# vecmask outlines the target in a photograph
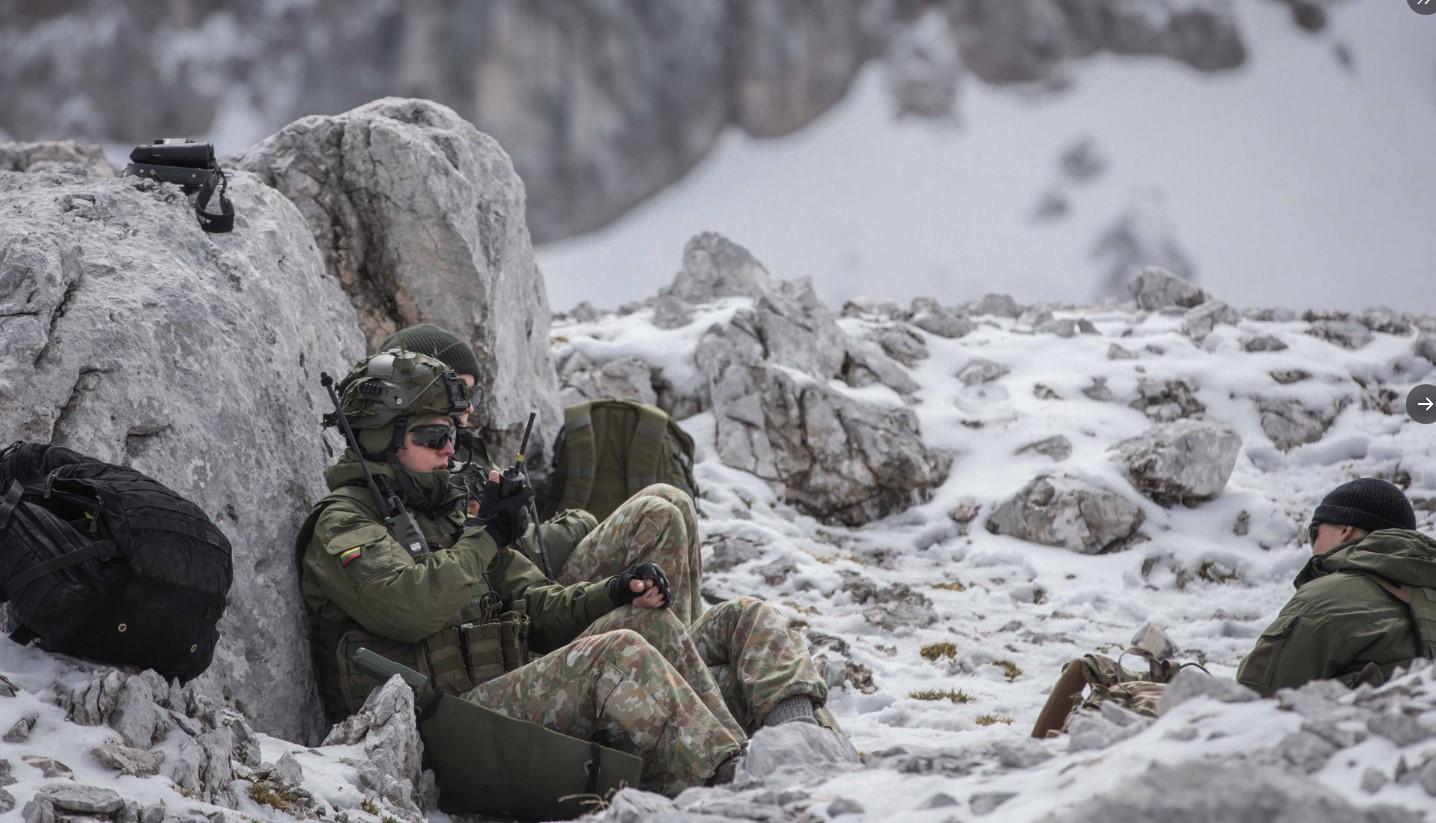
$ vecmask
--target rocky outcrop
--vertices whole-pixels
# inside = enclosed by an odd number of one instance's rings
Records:
[[[549,353],[549,310],[544,285],[534,262],[530,238],[523,219],[524,189],[502,146],[449,109],[429,101],[391,98],[377,101],[335,117],[307,117],[289,125],[250,150],[237,165],[253,171],[292,200],[304,216],[329,269],[349,294],[371,350],[396,329],[419,322],[435,323],[470,341],[485,373],[476,376],[485,399],[476,417],[486,441],[498,451],[516,450],[529,411],[539,414],[530,448],[533,466],[543,469],[547,445],[559,426],[557,386]]]
[[[1261,428],[1278,448],[1284,451],[1320,440],[1333,422],[1342,405],[1339,401],[1335,406],[1311,409],[1296,398],[1257,398]]]
[[[0,172],[0,378],[0,440],[27,439],[58,443],[105,460],[133,465],[195,501],[227,535],[234,548],[235,579],[209,678],[227,683],[263,729],[302,740],[318,732],[307,636],[292,565],[292,539],[311,502],[324,492],[320,474],[328,459],[317,421],[330,402],[319,384],[320,370],[341,371],[363,353],[353,308],[325,267],[300,214],[287,199],[249,174],[231,173],[229,189],[238,213],[233,233],[209,235],[201,231],[185,198],[175,188],[146,181]]]
[[[1139,308],[1150,310],[1159,310],[1173,307],[1194,308],[1206,300],[1206,294],[1187,280],[1157,266],[1150,266],[1139,271],[1129,285],[1129,291]]]
[[[418,732],[413,691],[396,674],[382,687],[372,692],[359,711],[334,727],[324,741],[325,746],[361,746],[365,756],[350,763],[358,772],[359,787],[376,793],[390,803],[415,815],[422,815],[422,808],[432,808],[436,800],[432,775],[422,770],[423,745]]]
[[[1114,449],[1131,483],[1146,496],[1163,505],[1181,503],[1190,506],[1216,497],[1224,488],[1232,473],[1241,445],[1241,439],[1234,431],[1220,424],[1206,421],[1183,420],[1152,427],[1138,436],[1121,442]]]
[[[35,143],[0,142],[0,171],[10,171],[27,173],[50,172],[93,177],[117,177],[117,170],[107,161],[100,145],[79,143],[72,141],[56,141]]]
[[[1064,475],[1041,475],[1028,483],[1011,498],[999,504],[986,521],[987,531],[1046,545],[1063,547],[1084,554],[1095,554],[1118,550],[1132,540],[1144,519],[1142,510],[1121,494],[1086,479]]]
[[[969,69],[988,83],[1061,82],[1065,64],[1097,52],[1164,56],[1207,72],[1240,65],[1245,51],[1230,12],[1212,1],[1136,5],[1118,0],[985,0],[936,6],[856,0],[817,3],[717,0],[652,5],[583,0],[553,4],[506,0],[443,7],[378,0],[318,0],[299,6],[222,2],[177,7],[163,0],[113,3],[77,0],[62,4],[28,4],[6,13],[0,27],[0,127],[19,140],[57,134],[138,143],[161,135],[222,132],[237,142],[219,149],[232,152],[295,119],[315,112],[338,112],[387,95],[421,96],[445,103],[508,147],[530,193],[530,225],[539,240],[556,239],[600,227],[688,171],[732,124],[758,137],[786,134],[807,124],[842,98],[866,61],[887,51],[898,96],[907,110],[925,116],[949,116],[957,77]]]

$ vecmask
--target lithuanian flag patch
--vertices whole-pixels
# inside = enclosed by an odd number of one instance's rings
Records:
[[[346,566],[355,559],[359,558],[362,552],[363,546],[357,546],[341,551],[338,555],[343,565]]]

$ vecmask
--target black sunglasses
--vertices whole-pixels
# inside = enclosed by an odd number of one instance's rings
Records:
[[[1315,544],[1318,534],[1319,526],[1322,524],[1318,522],[1311,522],[1308,527],[1309,542],[1312,546]]]
[[[446,444],[451,445],[455,443],[457,438],[457,432],[454,426],[443,424],[430,424],[415,427],[409,431],[413,444],[421,447],[438,450],[443,448]]]

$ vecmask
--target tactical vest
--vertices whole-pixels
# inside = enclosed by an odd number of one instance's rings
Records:
[[[412,644],[367,633],[355,620],[310,613],[310,624],[313,661],[328,722],[335,723],[358,710],[371,692],[383,682],[353,666],[353,652],[364,647],[423,674],[443,694],[460,695],[487,681],[524,665],[530,658],[528,645],[529,621],[523,599],[515,602],[510,610],[501,610],[501,600],[485,581],[475,585],[475,597],[452,624]],[[368,490],[360,486],[342,486],[320,500],[305,520],[296,539],[296,561],[301,566],[319,518],[328,504],[341,500],[355,503],[378,522]],[[428,534],[429,543],[437,548],[450,542],[449,536]]]
[[[560,509],[585,509],[601,522],[631,496],[647,486],[661,482],[679,487],[696,499],[699,492],[693,474],[694,441],[668,414],[653,406],[634,401],[604,400],[581,403],[565,409],[565,421],[554,446],[553,471],[545,517]]]
[[[1361,573],[1366,577],[1407,606],[1415,635],[1418,655],[1436,660],[1436,589],[1395,584],[1376,574]],[[1340,678],[1350,686],[1361,684],[1379,685],[1399,667],[1407,665],[1410,661],[1403,661],[1380,667],[1371,664],[1359,671],[1348,673]]]

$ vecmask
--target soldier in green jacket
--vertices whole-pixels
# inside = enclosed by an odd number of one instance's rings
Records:
[[[632,539],[615,540],[604,531],[594,532],[598,524],[592,514],[576,508],[563,511],[542,526],[545,544],[554,563],[557,582],[568,584],[603,579],[640,563],[651,562],[663,568],[670,581],[669,608],[685,626],[693,624],[703,612],[701,597],[701,544],[694,502],[685,491],[661,482],[639,490],[605,522],[630,525],[626,532]],[[401,329],[381,342],[380,351],[398,348],[430,355],[454,370],[470,389],[474,389],[480,369],[479,360],[469,344],[447,330],[431,324],[418,324]],[[488,468],[497,466],[469,424],[473,406],[459,417],[459,441],[455,448],[463,463],[452,479],[459,484],[466,478],[481,478]],[[536,541],[530,531],[520,538],[519,547],[532,559],[537,559]]]
[[[357,709],[377,682],[355,669],[351,654],[363,646],[428,674],[437,687],[486,707],[572,735],[610,740],[644,758],[644,786],[670,794],[705,781],[728,779],[748,733],[765,722],[808,721],[826,699],[826,686],[785,618],[761,601],[742,597],[714,608],[688,628],[665,606],[669,582],[660,568],[645,562],[598,581],[561,585],[550,582],[524,554],[514,549],[527,493],[502,496],[496,471],[484,487],[478,513],[471,517],[445,471],[457,438],[453,420],[467,408],[467,395],[456,374],[428,356],[393,350],[361,361],[342,382],[344,408],[363,455],[350,450],[325,473],[331,493],[317,504],[297,539],[302,583],[321,694],[331,721]],[[610,519],[598,530],[613,540],[635,539],[644,526]]]
[[[1310,528],[1312,557],[1294,580],[1298,590],[1241,663],[1237,680],[1265,696],[1316,679],[1337,679],[1349,685],[1383,682],[1395,669],[1419,657],[1436,657],[1436,541],[1415,531],[1414,509],[1398,486],[1377,478],[1362,478],[1334,488],[1314,512]]]

